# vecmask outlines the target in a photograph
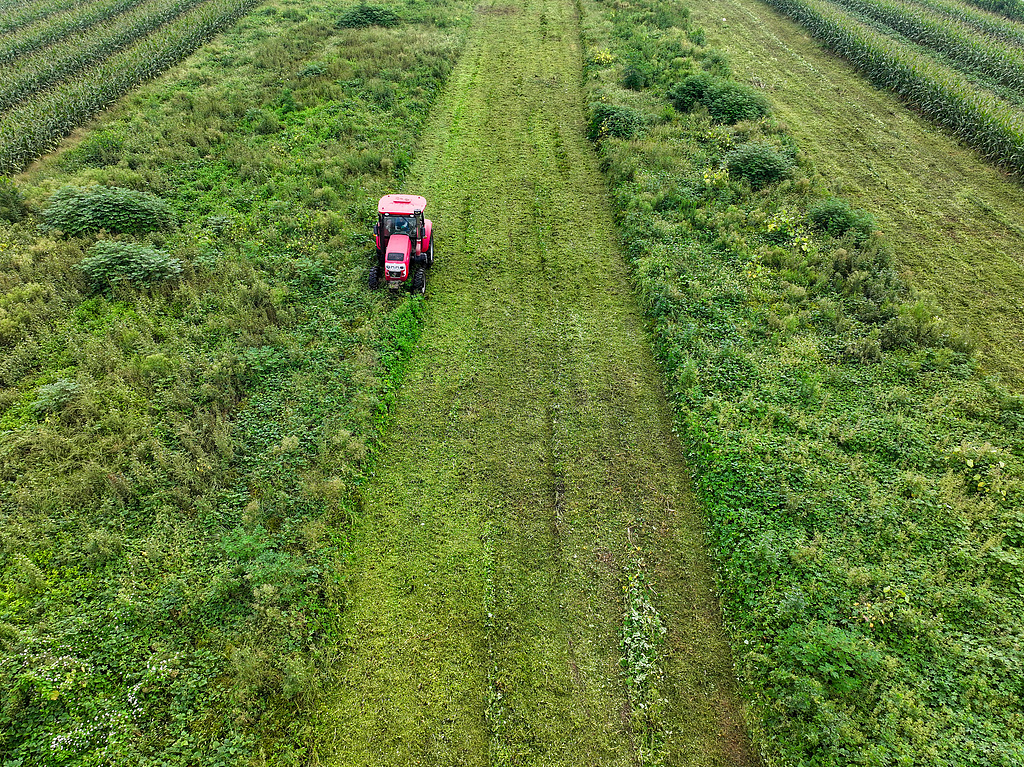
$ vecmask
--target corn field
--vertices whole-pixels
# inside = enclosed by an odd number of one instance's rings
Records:
[[[0,166],[0,174],[16,173],[37,157],[56,148],[65,136],[140,83],[157,75],[198,48],[215,33],[250,10],[259,0],[153,0],[143,5],[136,0],[104,0],[108,18],[124,12],[124,16],[48,45],[35,56],[26,56],[0,68]],[[98,10],[100,2],[79,7]]]
[[[1002,167],[1020,176],[1024,176],[1024,113],[1019,106],[970,80],[968,75],[944,62],[954,60],[960,47],[970,47],[962,33],[957,47],[942,48],[943,59],[930,57],[925,50],[893,34],[887,34],[859,20],[838,5],[821,0],[766,0],[769,4],[797,21],[829,48],[848,60],[878,86],[890,90],[907,103],[949,130],[959,139]],[[843,2],[868,4],[869,0],[839,0]],[[875,6],[895,5],[879,0]],[[1015,90],[1021,87],[1020,81],[1014,83]],[[946,27],[947,32],[956,27]]]
[[[80,4],[82,0],[35,0],[34,2],[22,3],[17,0],[8,0],[0,4],[0,35],[40,19],[68,9]]]
[[[32,94],[73,75],[85,67],[97,63],[194,7],[203,0],[153,0],[121,16],[110,24],[99,25],[79,34],[68,37],[0,69],[0,112],[6,111]]]
[[[5,64],[15,60],[19,57],[112,18],[134,6],[139,4],[140,0],[97,0],[38,21],[22,28],[0,39],[0,64]]]

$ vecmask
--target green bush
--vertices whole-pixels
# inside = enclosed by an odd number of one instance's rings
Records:
[[[339,28],[359,28],[375,26],[388,27],[396,27],[400,22],[400,17],[389,7],[362,3],[346,10],[338,19],[335,26]]]
[[[837,198],[829,198],[816,204],[809,209],[807,214],[809,222],[815,230],[837,238],[841,237],[851,230],[858,241],[866,240],[875,228],[873,217],[865,211],[851,208],[847,201]]]
[[[779,152],[774,146],[757,142],[750,142],[735,149],[726,158],[726,164],[731,176],[747,180],[753,189],[758,189],[787,177],[793,169],[793,161]]]
[[[610,136],[626,139],[631,138],[638,134],[643,126],[643,119],[640,113],[628,107],[597,103],[592,106],[592,116],[590,122],[588,135],[591,140],[598,140]]]
[[[770,105],[766,97],[752,87],[734,82],[727,82],[711,89],[706,98],[706,105],[710,115],[715,122],[732,125],[743,120],[755,120],[770,114]]]
[[[57,190],[50,199],[49,206],[42,214],[44,227],[74,235],[103,230],[122,233],[138,233],[166,229],[174,223],[174,215],[169,205],[161,199],[151,194],[118,187],[84,187],[66,186]]]
[[[80,388],[77,383],[68,379],[62,378],[50,384],[40,386],[36,398],[30,405],[31,409],[36,416],[41,418],[48,414],[56,413],[62,410],[79,394]]]
[[[27,211],[23,195],[14,182],[8,178],[0,177],[0,220],[13,223],[23,218]]]
[[[128,243],[112,241],[99,241],[89,251],[91,255],[79,262],[78,267],[90,281],[95,289],[103,289],[119,282],[128,282],[143,285],[179,276],[182,270],[182,263],[165,252],[134,243]]]
[[[668,93],[668,99],[679,112],[690,112],[699,104],[704,104],[709,94],[715,87],[715,79],[709,72],[698,72],[685,78],[672,86]]]

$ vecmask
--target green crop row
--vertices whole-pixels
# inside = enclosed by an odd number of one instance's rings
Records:
[[[99,65],[23,104],[0,119],[0,173],[15,173],[37,156],[55,148],[62,138],[97,112],[142,82],[155,76],[193,51],[211,36],[254,6],[257,0],[213,0],[164,27],[156,34],[109,58]]]
[[[1014,20],[1024,22],[1024,4],[1019,0],[965,0],[965,2],[976,7],[995,13]]]
[[[73,7],[79,4],[82,0],[35,0],[34,2],[20,3],[15,0],[10,0],[0,6],[0,34],[4,34],[38,20]]]
[[[973,33],[955,21],[933,15],[904,3],[887,0],[832,0],[833,2],[869,19],[882,24],[912,41],[937,52],[959,70],[977,75],[984,80],[1000,84],[1018,92],[1024,91],[1024,51],[1013,45],[1006,45],[985,35]]]
[[[64,39],[34,54],[18,60],[2,70],[3,81],[0,85],[0,112],[6,111],[32,94],[70,76],[89,65],[97,63],[195,6],[204,0],[153,0],[117,18],[115,22],[94,27],[77,35]]]
[[[98,0],[51,17],[45,18],[0,40],[0,64],[7,64],[28,53],[58,41],[70,35],[86,29],[96,24],[107,20],[137,5],[141,0]]]
[[[1019,46],[1024,46],[1024,28],[1019,23],[1008,20],[997,18],[990,14],[981,12],[969,5],[941,0],[917,0],[918,5],[940,14],[948,18],[969,26],[991,37],[1009,42]]]
[[[962,75],[923,56],[858,22],[836,8],[811,0],[765,0],[771,5],[800,23],[812,34],[832,50],[847,59],[879,86],[889,90],[949,130],[957,137],[996,163],[1019,175],[1024,173],[1024,115],[1008,103],[969,84]]]

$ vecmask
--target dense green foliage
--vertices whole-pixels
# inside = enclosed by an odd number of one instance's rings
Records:
[[[60,188],[50,198],[47,207],[39,215],[44,226],[52,230],[59,230],[71,236],[103,230],[119,233],[142,233],[166,229],[174,224],[174,214],[168,203],[153,194],[119,187],[94,186],[85,188],[68,185]]]
[[[366,291],[374,197],[398,187],[420,127],[459,50],[460,32],[435,28],[433,17],[453,24],[458,7],[415,4],[401,30],[334,31],[334,6],[309,19],[270,5],[191,60],[174,81],[153,83],[112,113],[95,142],[44,163],[18,181],[33,211],[43,211],[59,189],[133,189],[164,200],[176,211],[177,227],[106,242],[94,234],[39,234],[36,216],[0,229],[0,584],[0,762],[43,765],[300,763],[337,647],[350,514],[358,513],[355,489],[368,470],[410,346],[419,334],[421,301]],[[180,277],[143,286],[117,278],[118,258],[127,255],[180,263]],[[280,130],[257,134],[247,116],[260,109],[276,116]],[[113,282],[96,295],[82,267]],[[65,222],[90,212],[67,209]]]
[[[19,221],[27,211],[23,194],[14,182],[7,178],[0,177],[0,221],[11,223]]]
[[[611,182],[637,289],[648,314],[700,495],[707,508],[711,544],[719,563],[722,601],[740,674],[756,707],[755,733],[768,763],[839,766],[884,764],[1016,765],[1024,759],[1020,669],[1024,665],[1021,509],[1024,503],[1024,398],[977,371],[968,343],[945,323],[934,300],[900,281],[894,255],[863,214],[824,194],[826,183],[797,151],[784,126],[769,118],[730,127],[714,125],[701,111],[667,114],[658,95],[669,91],[716,59],[675,32],[647,26],[629,36],[666,50],[683,48],[689,69],[652,85],[646,101],[650,128],[634,140],[601,139],[600,150]],[[628,60],[617,29],[669,4],[639,0],[630,7],[589,5],[591,98],[636,106],[636,95],[617,88],[616,60]],[[795,160],[792,176],[756,189],[735,179],[728,159],[748,146],[773,146]]]
[[[389,7],[364,3],[346,9],[338,18],[335,25],[339,28],[358,28],[378,26],[387,28],[397,26],[400,22],[400,18],[396,12]]]
[[[90,248],[88,257],[82,260],[77,266],[89,280],[95,289],[108,289],[119,283],[131,283],[135,285],[145,285],[180,276],[182,269],[181,262],[163,251],[135,243],[101,240]]]
[[[725,124],[734,124],[743,120],[756,120],[769,114],[769,102],[764,95],[753,88],[727,79],[717,78],[707,71],[701,71],[685,77],[673,84],[668,93],[669,100],[679,111],[690,111],[699,106],[705,107],[714,122]]]
[[[957,137],[995,162],[1019,175],[1024,173],[1024,115],[1017,106],[969,82],[964,75],[891,36],[867,26],[828,2],[816,0],[768,0],[769,4],[796,20],[830,49],[849,60],[877,85],[888,89],[952,132]],[[981,54],[964,41],[966,53],[949,55],[976,59]],[[993,42],[990,57],[1003,62],[997,43]],[[983,62],[969,67],[990,71],[989,65]],[[1010,83],[1019,86],[1019,76],[1009,73]]]

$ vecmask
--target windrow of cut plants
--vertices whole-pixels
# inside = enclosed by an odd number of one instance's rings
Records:
[[[727,58],[704,45],[704,36],[675,5],[657,0],[585,3],[586,82],[592,99],[591,132],[610,182],[635,285],[650,322],[700,499],[706,508],[709,544],[718,563],[721,597],[738,675],[752,703],[750,724],[768,765],[1011,765],[1024,761],[1024,617],[1024,398],[978,368],[970,342],[949,325],[931,296],[917,292],[901,278],[898,259],[869,215],[828,194],[829,180],[816,173],[758,88],[731,79]]]
[[[174,79],[151,83],[69,148],[14,181],[0,180],[0,764],[165,765],[300,764],[312,759],[310,729],[338,653],[350,520],[359,513],[356,489],[366,478],[409,348],[419,334],[421,299],[370,293],[365,287],[376,198],[399,188],[425,118],[460,52],[468,12],[460,6],[416,1],[384,8],[343,3],[305,12],[288,3],[267,5],[185,64]]]

